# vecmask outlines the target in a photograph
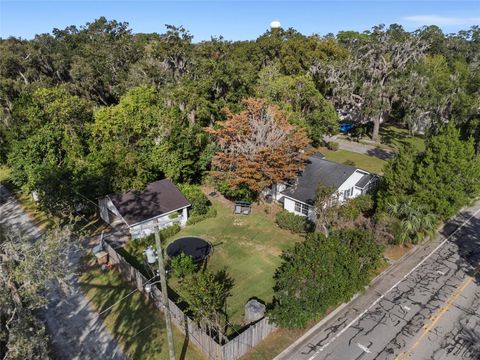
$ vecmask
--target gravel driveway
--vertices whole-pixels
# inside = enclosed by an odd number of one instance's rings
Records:
[[[70,292],[66,297],[57,286],[51,286],[47,295],[49,303],[46,309],[41,310],[39,314],[46,324],[53,348],[57,359],[79,360],[110,359],[120,360],[127,359],[111,334],[105,327],[103,323],[82,292],[75,276],[68,280],[71,286]],[[6,224],[26,236],[38,237],[41,233],[41,229],[37,227],[32,219],[25,212],[17,200],[8,191],[4,186],[0,184],[0,224]],[[70,255],[71,266],[77,266],[82,254],[78,252]]]

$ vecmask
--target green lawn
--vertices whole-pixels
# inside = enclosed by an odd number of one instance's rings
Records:
[[[9,167],[2,165],[0,165],[0,183],[4,183],[9,180],[10,171]]]
[[[343,163],[347,161],[353,161],[356,167],[363,169],[376,174],[383,174],[383,168],[386,163],[386,161],[373,156],[366,155],[353,152],[345,150],[332,151],[324,147],[318,149],[326,158],[328,160],[334,161],[339,163]]]
[[[418,135],[414,136],[410,136],[407,129],[403,129],[395,126],[387,125],[380,128],[380,133],[381,143],[391,146],[398,149],[400,146],[408,143],[412,145],[416,150],[420,152],[425,150],[425,143],[424,138]]]
[[[144,298],[138,291],[124,299],[103,317],[104,324],[121,345],[129,359],[168,359],[168,350],[165,327],[165,320],[161,313],[146,302]],[[80,278],[80,283],[90,302],[98,312],[105,309],[118,301],[131,292],[132,288],[125,283],[117,272],[113,270],[104,273],[95,266],[87,268]],[[174,340],[177,359],[185,359],[200,360],[205,358],[195,346],[189,343],[184,346],[185,337],[174,325]]]
[[[234,215],[232,205],[224,200],[213,199],[213,205],[218,211],[217,217],[205,220],[197,224],[188,226],[169,241],[170,242],[177,238],[188,235],[194,235],[210,240],[214,245],[214,251],[208,263],[208,269],[214,272],[225,269],[234,281],[232,295],[227,301],[227,311],[229,315],[229,322],[235,325],[240,325],[242,321],[245,303],[252,297],[258,298],[267,303],[272,300],[274,280],[273,275],[280,262],[279,255],[286,249],[292,246],[297,241],[301,241],[301,237],[279,228],[274,222],[274,214],[266,214],[265,210],[268,206],[255,206],[251,214],[247,216],[239,215]]]

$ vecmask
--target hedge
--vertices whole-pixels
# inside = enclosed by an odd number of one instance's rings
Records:
[[[207,213],[200,215],[194,215],[190,217],[189,218],[187,221],[187,225],[193,225],[199,222],[209,218],[213,218],[217,216],[217,210],[214,208],[209,208],[207,212]]]
[[[314,224],[306,217],[294,214],[284,210],[276,214],[276,222],[280,228],[288,230],[294,233],[301,233],[312,232],[314,229]]]
[[[190,211],[190,215],[202,215],[207,213],[209,208],[211,204],[207,197],[202,191],[199,186],[195,185],[187,184],[179,184],[178,187],[182,193],[192,205]]]

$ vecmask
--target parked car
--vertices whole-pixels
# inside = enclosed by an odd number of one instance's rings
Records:
[[[349,122],[343,122],[339,124],[339,132],[342,133],[346,133],[351,132],[354,128],[354,124]]]

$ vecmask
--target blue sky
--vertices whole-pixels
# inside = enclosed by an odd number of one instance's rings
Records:
[[[340,30],[366,30],[377,24],[401,23],[408,30],[413,30],[425,24],[437,24],[447,33],[469,28],[471,25],[480,24],[480,1],[379,1],[248,1],[233,0],[217,1],[167,1],[139,0],[135,1],[119,0],[96,1],[60,0],[51,1],[7,0],[0,0],[0,37],[14,36],[31,39],[36,33],[50,32],[54,28],[64,28],[69,25],[81,25],[101,16],[122,21],[127,21],[134,32],[164,32],[164,24],[183,25],[194,35],[194,42],[208,39],[213,35],[222,35],[229,40],[255,39],[267,29],[271,20],[279,20],[284,28],[292,27],[307,35],[314,33],[323,35],[330,32],[336,33]]]

